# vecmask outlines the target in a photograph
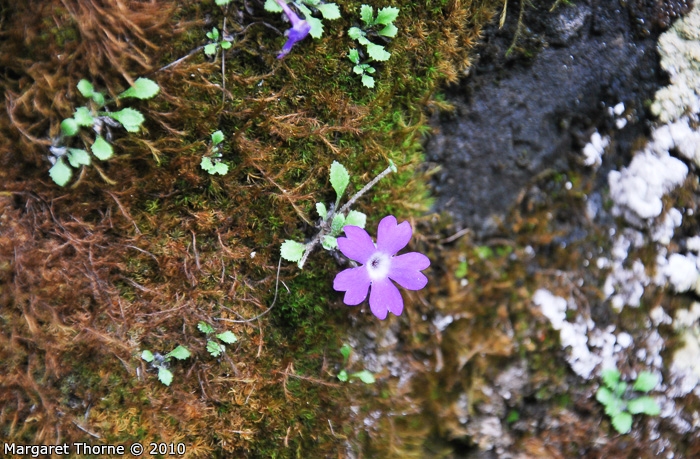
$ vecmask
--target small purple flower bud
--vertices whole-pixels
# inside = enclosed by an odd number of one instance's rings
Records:
[[[275,0],[282,9],[284,13],[292,24],[292,28],[288,29],[285,34],[288,38],[277,58],[280,59],[284,58],[291,50],[294,45],[305,38],[309,34],[311,27],[309,23],[305,20],[300,19],[298,15],[290,8],[284,0]]]

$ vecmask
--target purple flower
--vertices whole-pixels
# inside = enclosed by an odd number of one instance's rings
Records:
[[[420,290],[427,284],[427,277],[420,272],[430,266],[430,261],[424,254],[414,252],[393,256],[407,245],[412,235],[412,229],[407,220],[398,225],[395,216],[388,215],[379,222],[376,246],[365,230],[356,226],[345,226],[344,231],[347,237],[338,237],[337,243],[340,250],[345,256],[362,264],[363,266],[347,269],[337,274],[334,280],[333,288],[337,291],[345,291],[344,303],[348,305],[358,305],[364,300],[371,285],[369,300],[371,312],[382,321],[386,318],[389,311],[398,316],[403,312],[403,299],[398,289],[392,281],[409,290]]]
[[[300,19],[296,13],[290,8],[284,0],[275,0],[288,18],[292,25],[292,28],[288,29],[285,34],[288,38],[277,58],[281,59],[287,55],[295,44],[305,38],[309,34],[311,27],[309,23],[305,20]]]

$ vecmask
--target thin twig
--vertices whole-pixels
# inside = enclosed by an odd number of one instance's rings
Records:
[[[176,65],[177,65],[190,57],[204,48],[207,45],[202,45],[192,50],[186,55],[174,61],[159,69],[152,72],[150,73],[155,73],[166,70]]]
[[[349,200],[339,211],[339,213],[344,213],[364,194],[368,191],[380,180],[386,176],[390,173],[395,170],[395,166],[392,164],[381,173],[366,185]]]

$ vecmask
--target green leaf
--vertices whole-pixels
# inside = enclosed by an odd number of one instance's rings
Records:
[[[611,390],[615,388],[620,380],[620,372],[615,368],[610,368],[603,370],[601,374],[601,378],[605,385]],[[485,258],[478,254],[481,259]],[[490,255],[494,254],[491,251]]]
[[[351,39],[356,40],[361,37],[365,35],[365,34],[362,30],[357,27],[351,27],[348,31],[348,35]]]
[[[614,397],[611,391],[605,386],[600,386],[596,393],[596,400],[606,406],[613,402]]]
[[[337,249],[337,238],[329,235],[326,235],[322,240],[322,247],[327,250],[332,250]]]
[[[226,331],[224,332],[216,335],[217,338],[224,342],[228,344],[232,344],[238,341],[237,336],[236,338],[235,334],[230,331]]]
[[[81,165],[91,165],[91,160],[90,155],[84,149],[79,149],[69,148],[66,155],[71,166],[78,169]]]
[[[361,45],[366,46],[372,43],[363,35],[359,37],[358,36],[357,40]]]
[[[213,175],[217,174],[222,175],[222,176],[227,174],[229,169],[228,165],[222,162],[218,162],[213,165],[213,166],[209,171],[210,175]]]
[[[659,380],[657,376],[647,371],[643,371],[639,373],[639,374],[633,386],[634,390],[642,392],[648,392],[655,388],[659,382]]]
[[[230,41],[222,41],[221,43],[220,41],[220,46],[225,50],[226,50],[231,48],[232,44]]]
[[[353,68],[353,72],[359,75],[360,75],[364,74],[365,70],[367,64],[363,64],[361,65],[355,65]]]
[[[306,245],[292,240],[285,240],[281,246],[281,256],[286,260],[292,262],[296,262],[300,261],[306,249]]]
[[[142,77],[137,79],[132,87],[128,89],[118,96],[120,98],[129,98],[131,97],[144,100],[145,99],[149,99],[157,95],[160,89],[157,83],[147,78]]]
[[[371,76],[364,74],[362,77],[361,81],[364,86],[370,88],[374,88],[375,86],[375,79]]]
[[[326,3],[324,4],[320,4],[315,7],[321,12],[324,19],[331,20],[340,19],[341,15],[338,5],[334,3]]]
[[[144,350],[141,355],[141,358],[147,362],[151,363],[154,359],[154,356],[151,351],[147,350]]]
[[[384,46],[375,44],[370,42],[366,45],[368,54],[371,58],[377,61],[386,61],[390,58],[391,54],[385,50]]]
[[[612,426],[621,434],[626,434],[630,432],[632,424],[632,415],[626,412],[622,412],[611,418]]]
[[[94,123],[94,118],[88,108],[83,106],[76,109],[73,118],[79,126],[91,127]]]
[[[229,4],[231,0],[215,0],[216,5],[221,6],[225,6]]]
[[[335,236],[339,235],[345,225],[345,217],[341,214],[335,214],[331,223],[331,231],[330,235]]]
[[[264,9],[269,12],[278,13],[284,12],[283,11],[283,10],[275,0],[266,0],[264,5]]]
[[[352,349],[350,345],[346,343],[345,343],[340,347],[340,352],[343,357],[343,361],[344,365],[346,364],[349,357],[352,351]]]
[[[322,35],[324,30],[322,21],[320,19],[310,16],[310,12],[306,17],[306,21],[311,27],[310,32],[309,30],[309,35],[315,39],[319,39]]]
[[[341,198],[349,183],[349,174],[347,170],[343,165],[336,161],[331,164],[330,171],[330,182],[337,195],[336,206],[339,202]]]
[[[338,379],[343,382],[347,382],[348,380],[348,375],[346,370],[341,370],[337,376]]]
[[[210,157],[202,157],[201,161],[200,162],[200,167],[204,170],[211,174],[213,172],[211,172],[214,167],[214,165]]]
[[[211,31],[206,33],[206,36],[210,39],[214,41],[218,41],[219,37],[219,32],[217,28],[215,26]]]
[[[361,19],[365,24],[369,27],[375,24],[373,8],[369,5],[363,4],[360,11]]]
[[[49,169],[49,174],[53,181],[60,186],[65,186],[70,180],[72,176],[72,171],[70,167],[64,162],[62,157],[57,159],[56,163]]]
[[[204,51],[206,55],[210,56],[215,54],[217,49],[218,43],[210,43],[212,44],[208,44],[204,47]]]
[[[345,219],[344,226],[350,225],[359,227],[364,229],[366,222],[366,215],[362,212],[351,210]]]
[[[116,112],[107,113],[107,115],[121,123],[124,128],[129,132],[137,132],[142,124],[145,120],[142,114],[138,111],[134,109],[130,108],[125,108],[121,110]]]
[[[389,37],[395,37],[398,31],[398,29],[392,24],[388,24],[378,32],[379,35]]]
[[[324,203],[316,203],[315,207],[317,212],[321,218],[325,221],[327,217],[327,211],[326,207]]]
[[[213,145],[217,145],[224,141],[224,135],[221,130],[218,130],[211,134],[211,137]]]
[[[363,383],[368,384],[372,384],[376,382],[376,381],[373,374],[367,370],[362,370],[364,371],[357,372],[352,374],[351,377],[355,377],[360,379]]]
[[[105,99],[103,94],[99,92],[94,92],[92,95],[92,99],[98,107],[101,107],[105,105]]]
[[[649,396],[643,396],[628,402],[628,408],[629,412],[633,414],[639,414],[643,413],[652,416],[656,416],[660,414],[660,408],[655,399]]]
[[[80,128],[77,122],[73,118],[69,118],[63,120],[60,125],[62,134],[69,137],[76,135]]]
[[[102,137],[98,135],[95,141],[91,147],[92,153],[99,159],[104,161],[110,159],[113,155],[113,147]]]
[[[173,379],[173,374],[167,369],[163,367],[159,367],[158,375],[158,379],[166,386],[170,386],[171,383]]]
[[[89,81],[85,79],[81,79],[77,85],[77,88],[82,95],[86,98],[91,98],[94,92],[94,90],[93,86]]]
[[[355,64],[359,64],[360,59],[359,57],[359,53],[357,49],[350,49],[348,53],[348,56],[349,60]]]
[[[374,23],[378,24],[387,25],[391,23],[396,19],[398,15],[400,10],[395,7],[384,7],[378,11],[377,16]]]
[[[185,347],[181,345],[178,345],[175,349],[165,356],[168,357],[173,357],[179,360],[184,360],[191,356],[191,354],[189,350]]]
[[[206,347],[208,352],[214,357],[218,357],[224,350],[225,352],[225,347],[214,341],[209,340]]]
[[[466,261],[461,261],[455,271],[455,277],[460,278],[460,279],[465,277],[468,273],[468,266]]]
[[[198,330],[203,333],[207,334],[214,333],[214,328],[210,325],[203,321],[200,321],[197,326]]]

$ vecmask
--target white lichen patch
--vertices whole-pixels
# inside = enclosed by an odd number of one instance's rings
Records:
[[[603,137],[596,130],[591,136],[589,143],[587,143],[583,149],[584,163],[586,166],[599,167],[602,163],[602,156],[605,150],[609,145],[611,139],[607,136]]]

